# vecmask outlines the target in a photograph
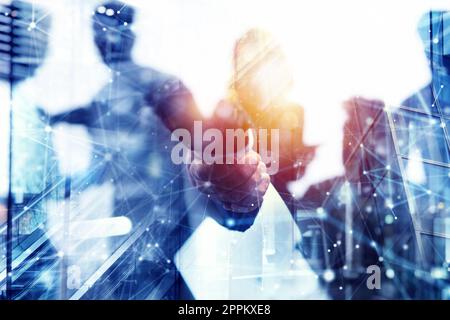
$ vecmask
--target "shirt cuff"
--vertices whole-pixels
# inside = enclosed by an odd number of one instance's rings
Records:
[[[230,230],[243,232],[250,228],[254,223],[259,211],[259,208],[246,213],[235,212],[224,209],[219,203],[217,206],[218,210],[217,214],[213,215],[212,214],[212,218],[216,220],[219,224]]]

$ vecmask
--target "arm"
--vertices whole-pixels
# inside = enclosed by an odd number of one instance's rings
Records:
[[[193,133],[193,129],[194,121],[202,121],[204,118],[198,109],[192,94],[186,86],[177,78],[169,78],[165,80],[157,83],[150,86],[146,99],[149,104],[154,107],[155,112],[170,131],[173,131],[179,128],[183,128],[189,130],[189,132]]]
[[[49,124],[52,125],[64,122],[71,124],[78,124],[88,126],[92,125],[93,117],[92,110],[90,105],[85,107],[81,107],[67,112],[63,112],[55,115],[50,115],[43,110],[39,108],[38,111],[41,117],[45,119],[46,117],[49,121]]]

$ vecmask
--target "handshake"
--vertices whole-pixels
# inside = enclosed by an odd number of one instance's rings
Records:
[[[221,203],[226,210],[238,213],[247,213],[256,210],[261,206],[263,197],[270,183],[270,178],[265,163],[261,160],[261,156],[255,150],[249,150],[242,153],[241,158],[232,164],[207,164],[198,159],[194,159],[188,166],[189,177],[194,186],[214,200]]]
[[[194,139],[203,140],[206,136],[210,136],[208,132],[216,133],[212,142],[207,146],[202,142],[194,141],[193,146],[201,146],[194,149],[192,159],[187,165],[189,177],[193,185],[200,191],[206,194],[214,201],[222,205],[225,210],[237,213],[246,213],[257,210],[261,206],[264,195],[270,184],[270,176],[266,165],[267,159],[254,150],[255,135],[248,128],[245,112],[237,112],[236,108],[232,103],[221,101],[218,105],[212,118],[205,122],[207,129],[200,137],[194,135]],[[214,150],[206,152],[214,144]]]

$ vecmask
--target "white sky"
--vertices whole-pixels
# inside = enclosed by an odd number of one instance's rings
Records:
[[[179,76],[190,86],[201,109],[207,114],[222,95],[230,74],[231,53],[234,41],[250,27],[262,27],[277,35],[288,55],[297,80],[295,94],[296,100],[304,106],[306,111],[306,141],[322,145],[316,164],[322,176],[337,174],[340,169],[340,135],[343,118],[340,106],[342,100],[356,94],[382,99],[391,104],[397,104],[428,81],[429,75],[421,44],[416,32],[416,25],[421,14],[432,7],[450,8],[449,1],[389,0],[326,0],[306,1],[302,0],[135,0],[130,2],[137,8],[138,14],[135,28],[138,38],[134,54],[137,61],[146,65],[151,65]],[[38,103],[53,112],[69,109],[78,104],[87,103],[108,78],[108,72],[101,64],[92,41],[90,15],[97,0],[40,0],[33,3],[44,5],[52,16],[50,53],[38,76],[26,86],[26,93]]]

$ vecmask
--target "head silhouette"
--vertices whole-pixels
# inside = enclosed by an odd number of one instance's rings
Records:
[[[233,61],[234,70],[233,81],[232,85],[240,104],[246,109],[251,112],[257,112],[265,109],[283,99],[291,88],[293,82],[293,78],[285,55],[279,44],[271,34],[261,29],[251,29],[238,39],[235,45]]]
[[[130,28],[134,20],[134,9],[128,5],[122,2],[113,0],[101,4],[96,7],[93,17],[93,22],[94,40],[103,61],[108,65],[120,62],[131,60],[131,53],[135,38],[134,32]]]
[[[450,11],[431,11],[424,14],[420,20],[418,26],[418,32],[423,43],[426,55],[430,63],[433,73],[450,75]]]

